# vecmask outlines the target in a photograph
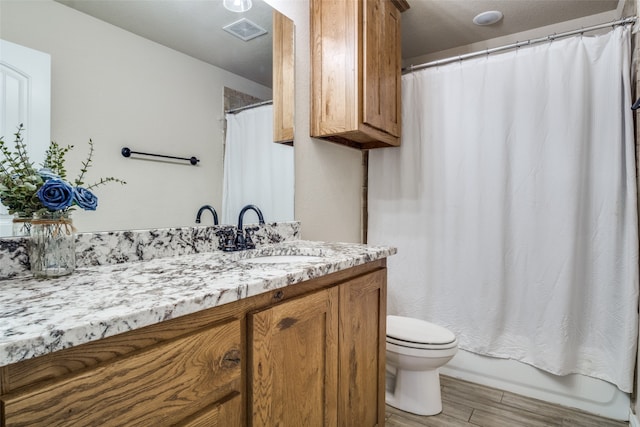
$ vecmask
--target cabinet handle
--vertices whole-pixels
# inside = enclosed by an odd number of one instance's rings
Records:
[[[273,298],[274,300],[278,301],[282,300],[284,296],[284,292],[280,290],[274,293]]]

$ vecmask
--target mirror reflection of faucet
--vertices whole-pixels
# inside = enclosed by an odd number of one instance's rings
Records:
[[[196,218],[195,223],[200,224],[201,222],[201,216],[204,211],[207,210],[211,212],[213,216],[214,221],[214,225],[218,225],[218,217],[217,213],[213,207],[209,205],[204,205],[198,210]]]

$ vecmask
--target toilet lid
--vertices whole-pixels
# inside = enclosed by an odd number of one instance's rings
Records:
[[[412,343],[427,344],[449,344],[456,340],[455,336],[452,332],[445,328],[423,320],[399,316],[388,315],[387,318],[387,330],[386,335],[395,339]]]

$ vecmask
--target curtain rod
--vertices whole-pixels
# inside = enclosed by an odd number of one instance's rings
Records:
[[[272,99],[267,101],[264,101],[240,107],[233,109],[226,110],[225,113],[231,114],[235,114],[237,113],[245,110],[254,108],[265,105],[269,105],[273,103]]]
[[[584,32],[593,31],[609,27],[621,26],[636,23],[636,16],[629,17],[614,21],[562,33],[549,35],[545,37],[538,38],[525,41],[488,49],[434,61],[418,65],[412,65],[402,69],[402,73],[408,73],[419,70],[436,66],[443,65],[450,63],[508,50],[540,43],[584,33]]]

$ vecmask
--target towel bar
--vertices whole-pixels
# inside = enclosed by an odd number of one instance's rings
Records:
[[[165,158],[190,161],[191,165],[196,165],[200,160],[194,156],[190,157],[190,158],[165,155],[149,153],[135,151],[131,150],[127,147],[122,147],[121,154],[125,157],[129,157],[133,154],[136,154],[150,156]]]

